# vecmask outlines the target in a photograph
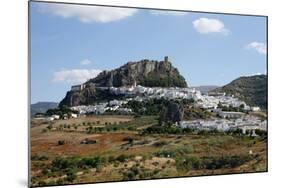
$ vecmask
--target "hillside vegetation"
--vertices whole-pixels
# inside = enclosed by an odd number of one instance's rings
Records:
[[[267,75],[257,75],[253,76],[241,77],[220,88],[217,88],[212,91],[219,92],[224,92],[229,95],[233,95],[244,101],[251,106],[258,106],[264,109],[267,109]]]

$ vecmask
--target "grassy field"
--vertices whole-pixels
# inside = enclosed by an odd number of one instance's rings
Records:
[[[191,176],[248,172],[266,171],[267,158],[266,139],[259,137],[250,138],[252,137],[215,134],[210,135],[184,134],[180,135],[166,134],[141,134],[142,130],[146,128],[157,124],[159,120],[154,116],[144,116],[140,117],[124,116],[104,116],[100,115],[66,120],[57,120],[52,123],[48,123],[32,121],[31,136],[31,157],[32,185],[49,185],[114,181],[159,178],[185,176]],[[96,144],[80,144],[84,139],[95,140]]]

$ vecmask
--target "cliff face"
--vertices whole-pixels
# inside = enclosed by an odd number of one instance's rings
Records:
[[[59,106],[64,106],[62,105],[71,106],[75,106],[84,104],[88,104],[91,103],[92,100],[95,100],[96,90],[95,86],[92,84],[90,84],[81,91],[68,91],[64,99],[60,102]]]
[[[61,101],[59,106],[64,106],[62,105],[71,106],[84,105],[91,104],[98,101],[109,100],[119,97],[118,96],[114,96],[105,90],[98,89],[98,87],[112,87],[132,86],[136,84],[149,87],[187,87],[184,77],[180,75],[179,71],[174,67],[172,65],[166,56],[165,61],[157,61],[143,60],[136,62],[130,62],[118,68],[111,71],[104,71],[94,78],[89,80],[85,84],[85,88],[80,91],[70,91],[66,94],[65,98]]]
[[[99,102],[111,100],[119,98],[123,96],[117,96],[112,94],[107,90],[102,90],[98,88],[92,83],[88,83],[83,90],[79,91],[68,91],[66,95],[62,101],[59,104],[60,107],[64,106],[72,106],[85,105],[94,104],[94,103],[99,101]]]
[[[164,108],[160,114],[160,118],[159,120],[161,125],[163,125],[167,123],[168,122],[172,123],[179,122],[183,119],[184,113],[184,109],[183,104],[169,101],[169,104]]]
[[[121,67],[111,71],[104,71],[97,76],[97,77],[92,79],[87,82],[90,83],[94,83],[98,86],[105,87],[110,87],[131,86],[135,84],[139,84],[143,86],[154,87],[187,87],[185,80],[180,74],[177,69],[172,66],[171,62],[167,59],[164,61],[157,61],[143,60],[136,62],[129,62]]]

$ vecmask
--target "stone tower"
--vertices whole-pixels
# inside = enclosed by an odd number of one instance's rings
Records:
[[[165,56],[164,58],[164,62],[167,63],[169,62],[169,60],[168,56]]]

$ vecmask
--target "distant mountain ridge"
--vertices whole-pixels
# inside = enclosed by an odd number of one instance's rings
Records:
[[[38,103],[31,104],[31,114],[32,116],[36,114],[37,113],[45,113],[48,109],[52,109],[57,107],[58,105],[58,103],[54,102],[36,102]]]
[[[212,91],[217,92],[225,92],[226,94],[230,94],[235,96],[239,98],[244,101],[251,106],[258,106],[264,109],[267,109],[267,79],[267,75],[255,75],[253,76],[246,76],[240,77],[234,80],[228,84],[222,87],[217,88]]]
[[[71,106],[84,105],[91,104],[100,100],[107,100],[115,97],[104,90],[99,89],[99,87],[120,87],[125,86],[129,87],[133,86],[140,85],[148,87],[187,87],[187,84],[184,78],[179,72],[172,64],[166,55],[163,61],[148,60],[146,59],[140,61],[134,62],[129,62],[122,66],[113,70],[109,71],[104,71],[94,78],[91,79],[84,83],[82,89],[68,91],[64,99],[60,102],[59,106],[64,106],[62,105]]]

